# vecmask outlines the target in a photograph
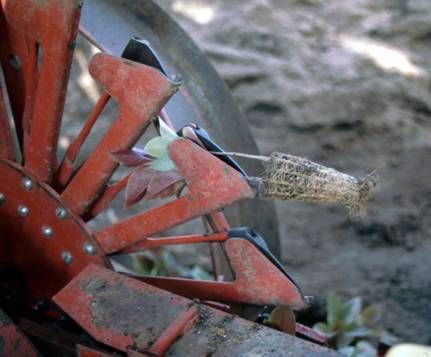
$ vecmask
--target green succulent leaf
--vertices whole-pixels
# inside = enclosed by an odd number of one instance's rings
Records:
[[[339,322],[343,320],[344,311],[343,307],[343,303],[339,298],[334,291],[332,291],[328,294],[327,307],[327,322],[331,329],[336,329]]]
[[[320,332],[325,333],[328,338],[331,345],[343,353],[352,356],[358,356],[363,357],[368,356],[373,347],[368,342],[382,334],[382,328],[376,325],[380,317],[380,310],[374,306],[370,306],[366,308],[362,309],[363,304],[361,298],[357,297],[345,302],[340,299],[335,292],[331,291],[328,295],[327,302],[327,310],[326,323],[322,322],[316,324],[312,327]],[[355,343],[359,348],[352,347]],[[364,344],[357,344],[363,340]]]
[[[378,355],[377,353],[377,349],[372,345],[368,342],[364,340],[360,340],[355,346],[351,355],[353,357],[373,357]]]
[[[343,321],[344,319],[345,324],[350,324],[354,322],[359,322],[361,319],[362,301],[360,297],[355,297],[347,302],[346,304],[345,302],[344,316]]]
[[[363,309],[361,315],[363,324],[370,326],[375,324],[379,321],[381,316],[381,312],[379,308],[373,305],[371,305]]]
[[[341,330],[339,332],[336,339],[336,347],[341,348],[350,345],[353,341],[371,336],[373,335],[373,331],[356,323],[352,323],[354,324],[347,325]]]
[[[169,143],[173,141],[172,139],[165,137],[163,137],[159,136],[152,139],[145,145],[144,149],[148,154],[157,158],[158,158],[164,155],[167,155],[167,151]]]
[[[150,167],[155,170],[164,172],[172,170],[175,168],[175,163],[172,161],[167,153],[165,153],[152,162],[151,161]]]
[[[327,324],[323,322],[320,322],[313,325],[313,329],[325,334],[329,334],[329,333],[333,332],[330,326]]]

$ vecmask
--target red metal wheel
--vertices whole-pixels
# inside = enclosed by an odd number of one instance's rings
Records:
[[[19,146],[21,163],[13,160],[12,131],[3,130],[5,137],[2,141],[2,194],[4,198],[1,208],[4,217],[1,222],[2,230],[12,236],[25,238],[4,242],[1,259],[7,263],[13,263],[23,271],[35,298],[49,297],[88,263],[109,264],[106,255],[116,253],[159,233],[200,216],[212,215],[212,225],[215,233],[228,229],[227,223],[218,210],[241,199],[254,197],[254,193],[244,177],[218,159],[184,139],[172,144],[170,154],[188,185],[188,193],[174,201],[142,213],[92,234],[84,221],[99,214],[124,187],[127,177],[111,185],[107,183],[119,166],[110,153],[132,148],[151,122],[159,113],[180,85],[153,68],[105,54],[96,55],[90,64],[90,73],[105,90],[78,136],[70,146],[61,163],[57,163],[57,146],[68,76],[82,4],[78,1],[68,3],[66,7],[52,1],[43,7],[28,1],[6,1],[2,21],[3,31],[7,36],[2,48],[2,66],[5,76],[3,91],[9,93]],[[77,167],[75,160],[91,129],[110,97],[118,103],[119,115],[92,153],[81,166]],[[218,299],[260,304],[271,302],[257,297],[222,297]],[[205,298],[206,294],[212,295],[205,286],[191,288],[192,297]],[[6,128],[10,124],[6,110],[8,103],[3,101],[2,127]],[[27,256],[36,247],[43,252],[43,257]],[[298,307],[303,305],[299,292],[291,304]],[[200,237],[201,241],[211,241],[213,237]],[[11,56],[22,63],[14,66]],[[174,243],[189,242],[187,237]],[[42,284],[49,279],[49,289]],[[286,297],[273,302],[287,302]]]
[[[2,3],[0,15],[0,32],[5,40],[0,45],[0,54],[2,73],[0,85],[0,232],[0,262],[20,271],[30,292],[29,299],[50,299],[88,265],[111,268],[109,255],[121,252],[132,252],[172,244],[191,244],[199,242],[221,243],[235,274],[232,282],[196,281],[176,278],[142,277],[138,279],[186,297],[225,303],[236,303],[256,305],[281,304],[297,309],[306,307],[301,292],[288,275],[259,250],[255,242],[230,234],[228,224],[219,210],[239,200],[254,197],[254,191],[242,174],[190,140],[180,138],[169,144],[169,155],[187,184],[188,190],[179,197],[95,232],[91,231],[85,221],[101,213],[125,186],[128,179],[127,175],[113,184],[108,183],[118,166],[111,153],[131,149],[181,85],[154,68],[107,54],[98,54],[91,60],[90,73],[105,91],[94,108],[81,131],[69,148],[61,162],[57,162],[57,145],[69,72],[82,3],[78,1],[55,1],[9,0]],[[76,165],[75,158],[108,100],[116,100],[120,114],[82,165]],[[198,217],[207,217],[213,234],[153,238],[157,234]],[[67,313],[71,306],[60,304]]]

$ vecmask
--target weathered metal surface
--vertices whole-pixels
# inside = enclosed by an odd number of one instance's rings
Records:
[[[157,70],[151,67],[105,54],[97,54],[90,63],[90,73],[119,104],[119,115],[108,131],[62,193],[61,197],[69,208],[80,215],[84,214],[89,207],[96,199],[115,170],[118,166],[118,162],[111,158],[110,153],[131,148],[138,140],[151,119],[155,118],[161,109],[178,87],[180,83],[171,81]]]
[[[326,335],[306,326],[299,323],[296,323],[296,332],[299,336],[307,338],[315,342],[322,344],[322,345],[326,343],[327,339]]]
[[[40,52],[33,61],[34,70],[38,72],[34,75],[36,83],[29,82],[25,85],[36,85],[36,89],[32,94],[34,98],[26,99],[32,101],[31,123],[27,126],[30,131],[28,141],[24,143],[24,150],[25,166],[41,180],[50,181],[56,161],[57,145],[71,61],[77,33],[82,2],[78,0],[47,0],[43,1],[23,0],[7,0],[5,7],[5,14],[8,22],[16,29],[23,32],[40,46]]]
[[[1,87],[3,86],[0,79],[0,158],[5,159],[13,159],[14,157],[13,144],[11,136],[9,121],[5,102],[4,101],[4,93],[5,89]]]
[[[341,356],[338,352],[310,343],[273,329],[212,309],[203,306],[200,310],[198,323],[178,340],[165,354],[166,357],[171,356],[182,356],[199,357],[203,355],[216,357],[229,356],[273,356],[318,357]]]
[[[121,253],[130,253],[137,252],[150,249],[158,248],[164,246],[172,245],[189,244],[204,243],[217,242],[221,242],[225,241],[228,237],[226,232],[220,232],[212,234],[204,235],[191,235],[179,236],[161,237],[155,238],[149,237],[144,239],[138,243],[132,246],[130,246],[122,250]]]
[[[35,41],[29,38],[23,32],[11,27],[5,17],[4,8],[5,2],[0,3],[0,32],[2,40],[0,43],[0,59],[6,82],[10,100],[11,108],[15,123],[18,138],[22,147],[23,146],[24,126],[28,124],[31,111],[31,99],[34,88],[33,80],[34,80],[36,65],[36,46]]]
[[[188,185],[188,192],[180,198],[120,222],[96,233],[96,238],[104,250],[108,253],[114,252],[136,243],[145,238],[221,208],[241,199],[254,197],[254,193],[243,176],[235,170],[187,139],[178,139],[170,144],[169,148],[170,156]]]
[[[180,313],[175,318],[167,328],[163,332],[157,339],[147,350],[148,354],[153,354],[157,356],[162,356],[171,345],[181,336],[187,332],[197,321],[199,315],[199,311],[197,307],[192,305],[186,310],[184,310]]]
[[[100,267],[92,265],[88,267],[54,297],[55,302],[70,316],[98,341],[124,352],[132,350],[159,356],[163,354],[167,356],[239,356],[243,355],[270,356],[288,355],[301,356],[335,356],[337,353],[301,340],[275,330],[250,322],[159,289],[155,287],[121,275]]]
[[[234,280],[230,282],[199,281],[187,279],[164,277],[143,277],[139,279],[159,287],[190,298],[198,298],[204,300],[211,300],[229,303],[236,302],[258,305],[287,305],[294,309],[303,309],[305,305],[300,292],[290,279],[286,276],[249,242],[243,239],[229,238],[223,245],[233,272]]]
[[[75,163],[81,148],[83,144],[97,120],[110,97],[110,96],[107,92],[103,92],[83,126],[82,130],[72,143],[69,146],[57,171],[55,179],[55,186],[60,190],[64,188],[69,181],[75,168]]]
[[[63,206],[58,194],[47,185],[38,181],[35,177],[17,165],[6,161],[0,161],[0,191],[4,194],[5,200],[0,206],[0,229],[3,239],[0,240],[0,261],[4,264],[10,264],[20,270],[24,275],[26,281],[36,298],[49,298],[89,263],[105,264],[102,254],[86,225],[72,212]],[[85,254],[84,246],[87,242],[95,247],[94,255]],[[65,251],[73,258],[69,264],[63,260]],[[58,216],[59,208],[63,209],[64,216]],[[24,185],[28,178],[31,184]],[[22,215],[23,211],[27,211],[27,215]]]
[[[186,299],[168,294],[154,287],[120,275],[109,270],[92,265],[87,268],[75,279],[57,294],[53,299],[62,309],[98,341],[125,352],[130,346],[139,351],[143,351],[150,347],[178,315],[184,310],[188,310],[192,303]]]
[[[169,102],[165,108],[175,126],[179,128],[194,121],[207,130],[218,144],[230,150],[251,153],[258,153],[258,149],[245,119],[235,103],[229,90],[202,52],[180,26],[152,0],[100,0],[86,2],[82,12],[80,30],[98,46],[109,53],[119,56],[132,36],[140,36],[148,40],[170,72],[182,74],[183,84],[179,91]],[[280,257],[280,246],[278,232],[277,216],[272,202],[259,200],[255,202],[243,201],[230,209],[231,223],[235,226],[252,226],[265,237],[271,250],[276,256]],[[247,172],[256,173],[263,169],[258,162],[251,160],[239,162]]]
[[[127,185],[130,173],[119,180],[115,183],[111,185],[105,185],[105,188],[98,198],[91,206],[87,212],[83,216],[83,220],[87,221],[95,217],[106,208],[108,207],[112,200],[116,197],[118,193],[122,191]]]
[[[39,356],[39,354],[35,348],[23,333],[19,329],[7,315],[0,308],[0,356],[15,357],[25,357]]]

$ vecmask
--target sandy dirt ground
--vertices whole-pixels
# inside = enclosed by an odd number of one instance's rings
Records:
[[[350,174],[362,176],[376,170],[379,177],[378,191],[370,203],[368,218],[353,223],[342,206],[289,202],[277,202],[277,210],[282,240],[283,261],[307,294],[316,295],[318,303],[323,302],[329,290],[335,290],[344,297],[360,296],[367,302],[382,306],[384,328],[405,340],[431,342],[431,281],[430,276],[431,258],[431,191],[430,184],[431,162],[431,109],[430,86],[431,52],[431,5],[428,0],[258,0],[238,1],[220,0],[208,1],[164,0],[159,2],[188,32],[204,51],[231,89],[236,100],[244,112],[262,153],[277,150],[306,157]],[[97,95],[97,89],[85,83],[90,80],[83,70],[87,63],[83,53],[92,51],[88,48],[83,52],[78,49],[73,70],[75,81],[70,87],[65,121],[71,123],[63,132],[61,146],[66,148],[70,138],[76,134]],[[112,210],[105,216],[112,221],[118,220],[122,213]]]

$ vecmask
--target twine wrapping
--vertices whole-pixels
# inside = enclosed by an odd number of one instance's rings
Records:
[[[257,190],[258,196],[265,198],[284,200],[292,200],[312,202],[317,202],[336,203],[345,205],[349,210],[350,217],[362,217],[366,214],[367,208],[367,203],[376,185],[376,178],[372,175],[368,175],[363,178],[356,178],[327,167],[315,163],[303,158],[277,152],[273,152],[269,158],[266,158],[265,171],[261,177],[254,181]]]

